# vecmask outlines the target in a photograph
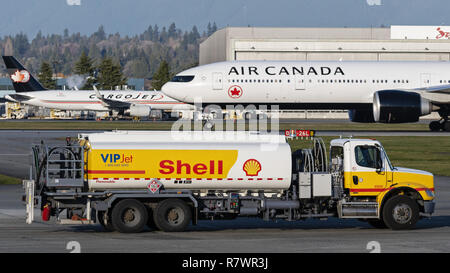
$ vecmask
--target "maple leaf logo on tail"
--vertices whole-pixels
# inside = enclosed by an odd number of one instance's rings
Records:
[[[17,70],[14,74],[11,75],[11,79],[15,82],[21,82],[23,80],[24,76]]]
[[[30,77],[30,76],[29,72],[25,70],[19,71],[18,70],[13,74],[11,75],[11,79],[16,83],[25,83],[29,81]]]
[[[234,85],[235,86],[231,86],[228,91],[228,95],[232,98],[238,98],[242,96],[243,92],[242,88],[240,86]]]

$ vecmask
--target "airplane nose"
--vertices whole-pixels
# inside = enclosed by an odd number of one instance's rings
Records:
[[[181,96],[180,96],[179,92],[177,92],[176,87],[173,83],[169,82],[168,82],[161,87],[161,91],[167,96],[177,100],[182,100]]]

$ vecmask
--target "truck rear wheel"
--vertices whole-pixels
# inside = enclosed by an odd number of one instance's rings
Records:
[[[154,221],[157,228],[163,231],[168,232],[176,232],[183,231],[191,221],[192,214],[189,206],[183,201],[179,199],[166,199],[158,204],[154,212]]]
[[[387,200],[383,208],[383,219],[387,227],[388,227],[394,230],[399,230],[412,228],[416,224],[419,219],[419,208],[416,202],[412,199],[406,196],[402,195],[397,195]]]
[[[140,202],[136,200],[132,199],[126,199],[121,201],[115,205],[112,211],[112,224],[114,229],[122,233],[134,233],[141,232],[144,228],[147,222],[148,214],[147,210],[144,205]]]

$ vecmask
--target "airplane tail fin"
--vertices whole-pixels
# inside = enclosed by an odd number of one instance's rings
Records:
[[[15,57],[11,56],[2,56],[4,62],[6,66],[8,73],[13,84],[14,88],[17,93],[22,92],[26,92],[39,91],[46,90],[33,76],[30,72],[26,70],[23,66]]]

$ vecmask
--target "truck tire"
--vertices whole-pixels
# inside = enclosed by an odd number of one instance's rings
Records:
[[[142,203],[136,200],[132,199],[125,199],[116,204],[113,209],[111,214],[112,222],[114,229],[122,233],[137,233],[142,231],[147,223],[148,215],[147,209],[145,207]]]
[[[97,219],[98,221],[105,230],[106,231],[110,232],[114,231],[114,228],[111,222],[111,215],[109,212],[109,216],[105,221],[104,217],[108,215],[108,213],[104,211],[98,211],[97,214]]]
[[[190,207],[183,201],[179,199],[166,199],[158,204],[154,212],[154,221],[157,228],[163,231],[168,232],[177,232],[185,230],[185,229],[190,222],[192,215]]]
[[[416,224],[419,219],[419,208],[417,203],[412,199],[406,196],[402,195],[397,195],[387,200],[383,208],[382,218],[388,228],[395,230],[399,230],[410,229]]]
[[[382,229],[386,229],[387,227],[384,221],[382,220],[384,219],[370,219],[366,222],[368,222],[368,224],[375,228]]]

